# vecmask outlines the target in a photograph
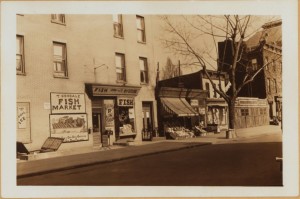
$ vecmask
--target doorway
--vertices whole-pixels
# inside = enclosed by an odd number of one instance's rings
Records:
[[[101,113],[95,112],[93,112],[92,115],[93,132],[93,146],[95,147],[99,147],[101,144],[101,139],[102,141],[101,137],[102,133],[101,134],[102,130],[101,120],[102,118]]]
[[[142,113],[143,123],[142,136],[142,140],[152,140],[153,124],[152,107],[152,103],[150,102],[143,102],[142,105]]]

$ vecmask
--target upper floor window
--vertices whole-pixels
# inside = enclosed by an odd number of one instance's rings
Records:
[[[123,30],[122,15],[118,14],[114,14],[113,16],[113,20],[114,36],[117,37],[123,37]]]
[[[252,59],[251,62],[252,66],[252,70],[256,71],[257,69],[257,59]]]
[[[140,16],[136,16],[137,33],[138,42],[144,42],[142,43],[146,42],[145,29],[145,24],[144,17]]]
[[[57,23],[61,24],[65,24],[65,15],[63,14],[51,14],[51,21]]]
[[[266,71],[267,69],[268,71],[269,59],[268,57],[265,57],[265,62],[264,60],[265,64],[264,62],[265,67]]]
[[[66,48],[66,44],[63,43],[53,42],[53,57],[54,75],[56,77],[66,77],[68,76],[67,65],[67,57]]]
[[[148,83],[148,67],[147,58],[143,58],[141,57],[139,58],[140,72],[140,79],[141,83]]]
[[[274,86],[274,90],[276,94],[277,92],[277,83],[276,79],[272,80],[275,82],[273,82]]]
[[[269,92],[270,94],[271,90],[271,83],[269,77],[267,80],[267,92]]]
[[[24,57],[24,37],[22,36],[17,35],[16,38],[16,68],[17,74],[25,74],[25,70]]]
[[[217,98],[217,93],[215,89],[213,89],[214,95],[214,96],[212,97]],[[217,87],[217,84],[214,83],[214,86]]]
[[[125,59],[125,55],[120,53],[116,53],[115,55],[116,69],[117,77],[117,81],[120,81],[125,82],[126,80],[126,76]]]
[[[205,90],[209,91],[208,92],[208,98],[210,98],[211,97],[210,92],[210,85],[207,81],[205,84]]]

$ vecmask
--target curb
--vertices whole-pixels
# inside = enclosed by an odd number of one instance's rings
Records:
[[[75,165],[52,169],[41,171],[34,172],[25,174],[17,175],[17,179],[28,177],[45,174],[49,173],[54,172],[62,171],[72,169],[99,164],[104,164],[118,161],[136,158],[139,157],[147,156],[151,155],[164,153],[182,150],[184,149],[188,149],[202,146],[211,145],[212,145],[212,142],[202,142],[204,143],[193,144],[189,146],[185,146],[172,149],[163,150],[161,151],[157,151],[139,154],[117,158],[110,159],[84,163]]]

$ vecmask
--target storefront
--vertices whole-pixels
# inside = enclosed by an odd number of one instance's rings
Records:
[[[194,126],[198,126],[200,122],[204,120],[205,113],[206,99],[207,92],[196,89],[175,88],[165,87],[160,87],[158,93],[159,121],[161,121],[159,124],[159,132],[162,132],[167,138],[170,132],[180,132],[189,134],[192,130]]]
[[[220,131],[224,129],[228,129],[228,106],[224,99],[220,98],[208,98],[207,101],[207,112],[206,125],[208,130],[215,131]]]
[[[95,84],[86,84],[86,91],[91,100],[92,108],[92,122],[93,144],[94,146],[103,145],[111,145],[118,140],[123,139],[135,139],[137,134],[136,125],[136,120],[135,99],[141,87],[133,86],[105,85]]]

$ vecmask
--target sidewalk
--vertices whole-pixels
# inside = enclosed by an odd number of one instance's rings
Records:
[[[136,145],[123,147],[121,146],[112,146],[109,148],[96,148],[88,147],[62,151],[51,152],[40,155],[39,159],[27,161],[25,160],[17,160],[17,176],[19,177],[61,170],[79,167],[87,165],[112,162],[136,157],[179,150],[196,147],[213,144],[227,144],[264,136],[281,133],[280,126],[263,126],[244,129],[238,129],[237,132],[238,138],[226,139],[226,135],[224,131],[219,134],[208,133],[206,137],[199,137],[181,140],[164,140],[152,142],[150,141],[137,143]]]

